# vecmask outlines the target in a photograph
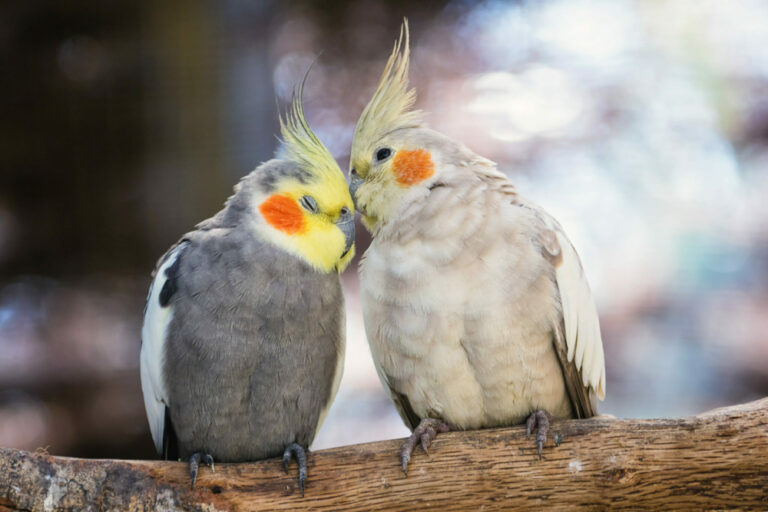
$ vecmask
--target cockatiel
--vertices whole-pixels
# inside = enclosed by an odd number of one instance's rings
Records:
[[[360,264],[361,298],[367,336],[380,379],[391,396],[403,420],[413,433],[400,450],[401,464],[405,473],[414,448],[420,442],[425,452],[438,432],[504,426],[527,422],[528,433],[537,430],[536,443],[540,458],[551,418],[586,418],[597,414],[596,397],[605,398],[605,372],[602,342],[595,304],[576,252],[558,223],[541,208],[519,195],[510,180],[492,163],[456,141],[428,128],[414,107],[415,92],[408,89],[409,43],[406,21],[375,92],[356,125],[350,156],[350,192],[373,239]]]
[[[299,465],[299,485],[303,496],[307,471],[305,452],[321,425],[335,395],[342,376],[345,345],[344,303],[339,275],[354,256],[354,208],[345,177],[331,155],[309,128],[303,113],[300,89],[285,120],[280,120],[283,141],[279,158],[267,161],[241,180],[221,211],[182,237],[159,261],[148,296],[142,332],[141,379],[146,410],[156,449],[168,459],[188,458],[193,488],[201,460],[213,467],[213,461],[249,461],[282,455],[285,470],[294,455]]]

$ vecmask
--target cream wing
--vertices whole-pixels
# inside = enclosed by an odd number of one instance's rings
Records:
[[[554,344],[563,369],[565,379],[576,417],[589,417],[597,414],[597,402],[594,398],[605,399],[605,364],[599,320],[594,300],[580,261],[576,251],[559,224],[541,209],[533,207],[543,224],[538,238],[544,255],[554,267],[554,275],[558,290],[563,322],[555,326]]]
[[[603,400],[605,396],[605,366],[602,339],[596,307],[587,281],[577,254],[571,243],[559,229],[555,234],[562,251],[562,263],[556,270],[556,279],[560,292],[565,330],[565,337],[568,362],[574,362],[582,377],[582,385],[589,388],[596,393],[599,399]]]

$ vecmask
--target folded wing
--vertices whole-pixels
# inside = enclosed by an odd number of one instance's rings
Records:
[[[140,374],[145,407],[154,443],[158,453],[163,453],[166,423],[166,407],[168,403],[168,396],[164,378],[165,347],[167,328],[171,321],[173,313],[172,299],[176,286],[176,271],[181,254],[188,242],[181,242],[170,250],[160,261],[153,277],[145,309],[142,331],[142,345],[140,357]]]

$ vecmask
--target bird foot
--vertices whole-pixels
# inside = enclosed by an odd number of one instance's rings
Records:
[[[210,467],[212,472],[215,472],[214,464],[214,460],[211,455],[206,453],[196,452],[190,457],[189,462],[189,469],[191,480],[191,488],[194,489],[195,484],[198,472],[199,465],[201,461]]]
[[[528,418],[526,422],[526,431],[527,435],[530,435],[534,429],[537,431],[536,440],[539,459],[542,460],[542,454],[543,446],[546,441],[550,423],[553,418],[551,414],[544,410],[539,410],[532,413]]]
[[[428,450],[432,442],[437,436],[437,434],[447,432],[452,429],[449,424],[441,420],[430,418],[424,418],[413,431],[407,440],[403,444],[400,451],[400,459],[403,472],[407,477],[407,468],[413,452],[417,445],[421,446],[425,453],[429,454]]]
[[[285,449],[283,456],[283,467],[287,475],[288,472],[288,467],[292,458],[295,457],[297,461],[299,472],[299,485],[302,497],[304,497],[305,489],[305,484],[307,477],[307,458],[305,449],[297,443],[293,443]]]

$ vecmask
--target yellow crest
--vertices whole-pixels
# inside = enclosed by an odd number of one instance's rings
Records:
[[[291,105],[285,116],[279,116],[282,143],[279,153],[280,158],[294,162],[298,167],[313,177],[321,179],[345,180],[335,160],[328,150],[311,130],[304,114],[303,105],[303,95],[304,85],[309,74],[310,68],[299,85],[298,90],[294,92]]]
[[[400,35],[388,60],[375,92],[372,98],[363,111],[356,126],[351,153],[353,157],[369,149],[368,146],[388,133],[401,128],[416,127],[422,125],[421,111],[413,109],[416,97],[415,89],[408,89],[409,52],[409,32],[407,19],[404,19]]]

